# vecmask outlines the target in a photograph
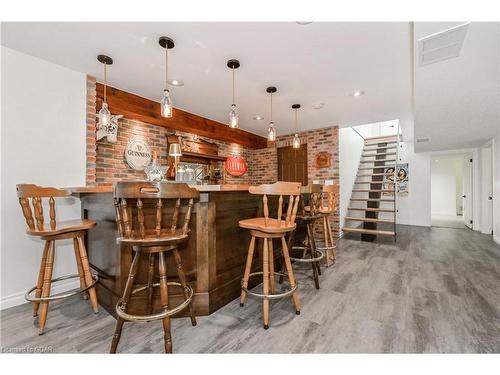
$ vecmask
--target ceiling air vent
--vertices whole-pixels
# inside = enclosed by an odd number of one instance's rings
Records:
[[[418,40],[419,58],[419,62],[420,66],[423,66],[449,59],[454,58],[459,56],[463,45],[464,40],[468,30],[469,22],[425,37]]]
[[[416,142],[417,140],[417,144],[418,143],[428,142],[429,140],[429,138],[417,138]]]

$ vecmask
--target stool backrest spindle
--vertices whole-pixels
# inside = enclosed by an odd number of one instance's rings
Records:
[[[280,181],[273,184],[265,184],[257,186],[251,186],[248,191],[252,194],[263,195],[263,209],[265,225],[267,226],[269,222],[269,215],[268,196],[279,196],[278,201],[277,220],[280,227],[282,226],[283,205],[284,201],[283,196],[289,196],[288,207],[286,212],[285,225],[294,225],[298,208],[298,204],[300,199],[301,184],[294,182],[284,182]]]

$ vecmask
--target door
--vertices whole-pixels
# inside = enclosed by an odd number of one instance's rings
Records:
[[[297,149],[290,146],[288,147],[282,147],[277,149],[278,157],[278,181],[301,182],[303,186],[308,184],[307,154],[307,144],[301,144],[301,148]]]
[[[473,222],[472,220],[473,216],[472,209],[473,205],[472,196],[472,162],[473,162],[472,158],[467,158],[464,162],[463,166],[464,170],[463,177],[463,212],[464,224],[471,229],[473,228]]]
[[[487,147],[482,149],[482,160],[483,164],[482,173],[482,201],[481,205],[484,211],[481,221],[481,231],[484,233],[492,234],[493,228],[493,172],[492,147]]]

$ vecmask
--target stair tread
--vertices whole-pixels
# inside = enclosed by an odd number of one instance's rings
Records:
[[[394,162],[397,160],[395,159],[375,159],[371,160],[361,160],[360,163],[366,163],[383,162]]]
[[[397,139],[398,135],[399,134],[394,134],[392,135],[378,136],[374,137],[370,137],[364,138],[365,141],[368,140],[387,139]]]
[[[382,166],[365,167],[362,167],[358,168],[358,172],[360,170],[367,170],[380,169],[385,168],[394,167],[394,165],[384,165]]]
[[[385,155],[385,156],[390,155],[396,155],[396,152],[392,152],[388,153],[370,153],[364,154],[363,152],[362,157],[382,156]]]
[[[361,177],[378,176],[384,176],[393,175],[393,173],[373,173],[371,174],[363,174],[357,175],[357,177]]]
[[[384,235],[395,236],[395,232],[391,231],[374,230],[358,228],[354,228],[344,227],[343,230],[345,232],[350,232],[361,233],[377,235]]]
[[[375,198],[352,198],[349,200],[354,201],[371,201],[388,202],[394,202],[394,199]]]
[[[358,217],[354,217],[346,216],[345,219],[346,220],[361,221],[366,222],[377,223],[394,224],[394,220],[380,219],[370,218]]]
[[[366,151],[382,150],[385,149],[385,150],[392,149],[397,149],[397,145],[388,146],[384,146],[372,147],[374,145],[365,145],[371,147],[364,147],[363,150]]]
[[[378,208],[364,208],[352,207],[348,207],[348,210],[368,211],[379,212],[389,212],[393,213],[394,211],[394,209]]]
[[[364,181],[366,182],[359,181],[355,181],[354,184],[382,184],[385,182],[381,181]]]
[[[394,190],[382,189],[354,189],[351,191],[356,192],[394,192]]]

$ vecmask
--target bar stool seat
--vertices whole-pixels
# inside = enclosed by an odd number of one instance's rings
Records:
[[[57,221],[55,198],[71,196],[71,191],[49,187],[42,187],[32,184],[20,184],[16,186],[19,200],[27,226],[26,234],[37,237],[45,241],[38,277],[36,285],[26,292],[25,299],[33,304],[33,317],[39,316],[38,329],[39,336],[44,333],[48,312],[48,302],[74,296],[82,293],[86,299],[89,295],[91,305],[95,313],[99,312],[95,287],[97,280],[97,275],[92,275],[84,242],[84,238],[88,231],[97,224],[91,220],[77,220]],[[72,239],[78,274],[62,276],[54,279],[52,278],[55,255],[56,240]],[[55,295],[51,295],[52,284],[57,282],[74,278],[80,280],[80,290]],[[49,208],[49,221],[45,221],[42,202],[42,198],[48,198]]]
[[[283,220],[280,220],[272,218],[268,218],[266,223],[266,217],[256,217],[258,218],[245,219],[238,222],[240,227],[247,229],[251,229],[268,233],[286,233],[294,230],[296,226],[295,223],[287,223]]]
[[[53,229],[49,228],[46,224],[40,229],[32,229],[28,228],[25,232],[29,235],[42,237],[55,236],[68,233],[74,233],[76,238],[76,233],[80,231],[85,231],[92,228],[96,226],[96,222],[86,219],[81,220],[73,220],[61,221],[57,222]]]
[[[319,207],[318,212],[322,214],[329,214],[333,213],[333,209],[326,206],[321,206],[323,207]],[[309,206],[305,206],[304,209],[306,212],[310,212],[311,211],[311,207]]]
[[[178,245],[188,240],[189,238],[189,230],[185,234],[182,229],[177,229],[171,232],[171,229],[167,229],[160,232],[159,236],[153,231],[146,231],[142,239],[139,231],[132,231],[130,238],[126,237],[117,237],[117,244],[121,244],[133,246],[139,245],[142,246],[155,246]]]

